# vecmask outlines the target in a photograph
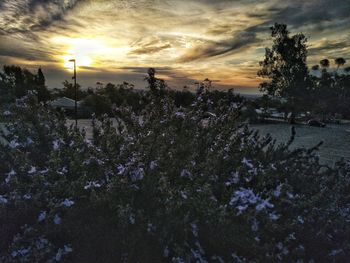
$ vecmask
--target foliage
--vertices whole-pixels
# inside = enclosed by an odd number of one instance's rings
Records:
[[[157,78],[155,69],[150,69],[145,79],[148,83],[147,89],[149,89],[149,93],[142,90],[135,90],[133,85],[126,82],[116,85],[109,83],[95,91],[91,91],[89,96],[85,97],[83,100],[83,104],[87,107],[90,114],[94,113],[99,116],[99,115],[106,114],[110,115],[113,107],[129,106],[135,113],[139,113],[146,108],[151,101],[150,94],[154,97],[159,96],[166,96],[172,99],[176,107],[189,108],[195,101],[195,94],[185,89],[181,91],[173,90],[168,88],[164,80]],[[245,100],[243,98],[231,90],[227,91],[222,91],[215,90],[207,93],[207,95],[210,99],[212,107],[219,107],[224,99],[225,100],[230,103],[234,102],[241,103]]]
[[[85,107],[85,111],[88,111],[88,116],[90,116],[94,113],[98,115],[105,114],[110,114],[112,110],[112,104],[109,98],[105,96],[100,96],[96,94],[91,94],[84,98],[83,103],[83,107]]]
[[[62,83],[63,85],[63,89],[57,89],[55,90],[57,94],[55,94],[59,97],[66,97],[74,100],[76,95],[78,101],[84,98],[88,95],[88,92],[81,89],[81,87],[78,83],[77,86],[77,90],[75,90],[75,88],[74,84],[69,82],[66,80]]]
[[[350,74],[344,69],[342,73],[338,70],[347,62],[344,58],[338,58],[333,62],[337,67],[335,71],[329,70],[330,64],[329,59],[323,59],[320,61],[320,65],[314,65],[313,69],[316,73],[319,69],[321,65],[322,70],[319,76],[312,76],[313,84],[313,89],[312,94],[314,98],[310,104],[310,105],[314,112],[320,115],[325,116],[331,114],[337,114],[341,113],[346,118],[350,118],[350,111],[348,106],[350,102]]]
[[[286,111],[292,113],[290,122],[293,122],[296,111],[312,111],[314,115],[318,116],[326,121],[330,115],[342,114],[344,118],[350,118],[350,113],[348,105],[350,102],[350,75],[346,67],[342,72],[338,69],[346,64],[346,60],[341,57],[334,59],[336,70],[330,70],[331,64],[329,59],[322,59],[319,64],[311,67],[313,74],[309,74],[308,68],[306,63],[307,57],[307,39],[302,33],[291,36],[286,25],[276,23],[271,29],[271,34],[273,41],[272,48],[266,48],[265,59],[260,62],[261,69],[258,72],[258,76],[270,79],[260,84],[260,90],[269,95],[287,99],[283,106]],[[320,74],[317,72],[322,69]]]
[[[45,85],[45,78],[40,67],[36,75],[26,69],[23,69],[17,66],[6,66],[6,64],[3,68],[3,72],[0,72],[0,89],[1,99],[5,102],[10,102],[15,100],[15,98],[19,98],[27,94],[28,91],[37,91],[38,101],[46,101],[50,99],[50,93]]]
[[[87,138],[84,132],[66,126],[65,119],[46,106],[38,104],[32,95],[17,101],[5,115],[8,120],[6,133],[2,135],[9,143],[0,147],[0,168],[0,262],[55,262],[63,260],[67,262],[309,262],[345,262],[350,256],[349,230],[350,210],[349,200],[350,166],[340,162],[335,170],[320,165],[312,149],[288,150],[295,133],[287,144],[275,145],[270,136],[263,137],[236,122],[239,115],[236,104],[223,101],[213,109],[209,93],[199,93],[190,109],[177,108],[170,97],[161,95],[157,87],[147,95],[151,101],[138,115],[128,107],[117,107],[113,120],[104,116],[92,121],[93,139]]]
[[[260,62],[261,69],[257,72],[260,77],[268,78],[271,79],[260,84],[260,90],[265,92],[269,95],[282,97],[286,99],[292,114],[291,122],[294,122],[295,111],[299,110],[298,106],[304,105],[303,101],[308,95],[311,85],[308,75],[308,70],[306,62],[307,54],[307,38],[302,34],[290,35],[286,25],[276,23],[271,29],[271,35],[273,39],[273,44],[272,48],[266,48],[264,60]]]
[[[241,120],[243,121],[247,121],[249,123],[258,123],[259,121],[259,116],[255,109],[254,105],[250,104],[252,103],[247,103],[245,107],[242,109]]]

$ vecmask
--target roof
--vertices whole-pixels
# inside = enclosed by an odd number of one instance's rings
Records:
[[[54,107],[69,108],[74,108],[75,106],[75,100],[65,97],[60,97],[62,98],[58,98],[55,100],[50,102],[50,105]],[[77,104],[78,108],[80,106],[80,102],[78,100]]]

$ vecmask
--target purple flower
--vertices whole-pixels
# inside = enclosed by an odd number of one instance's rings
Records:
[[[137,168],[130,172],[130,177],[133,182],[137,181],[142,180],[144,176],[144,172],[143,168],[137,167],[139,168]]]
[[[125,171],[126,170],[125,166],[124,166],[121,164],[117,166],[117,171],[118,175],[122,175]]]
[[[0,204],[7,204],[8,202],[7,198],[6,198],[2,195],[0,195]]]
[[[67,199],[66,199],[60,204],[63,206],[67,207],[71,207],[74,203],[74,201]]]
[[[9,142],[9,147],[13,149],[17,148],[17,147],[21,145],[15,140],[11,140],[10,144]]]
[[[38,218],[38,222],[41,222],[45,220],[46,218],[46,211],[42,211],[39,215]]]
[[[59,215],[57,214],[56,214],[53,221],[55,221],[53,222],[57,225],[61,224],[61,219]]]

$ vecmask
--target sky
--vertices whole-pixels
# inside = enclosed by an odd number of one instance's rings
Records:
[[[144,78],[149,67],[156,68],[158,77],[165,79],[170,87],[180,89],[185,85],[194,87],[194,83],[209,78],[218,89],[233,88],[240,93],[256,93],[261,79],[255,74],[259,68],[259,61],[263,60],[265,47],[271,46],[269,27],[276,22],[287,24],[291,33],[304,33],[308,38],[309,51],[308,64],[312,65],[324,58],[332,60],[338,57],[343,57],[348,60],[347,66],[350,66],[350,0],[278,0],[96,0],[0,0],[0,65],[15,64],[34,71],[42,67],[49,88],[61,88],[64,80],[71,80],[71,63],[67,60],[76,58],[78,66],[78,82],[85,87],[95,87],[97,82],[108,83],[121,83],[126,80],[139,88],[145,87]]]

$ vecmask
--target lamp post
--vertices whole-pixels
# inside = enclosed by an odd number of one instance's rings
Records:
[[[73,78],[74,80],[75,96],[75,124],[77,130],[77,123],[78,125],[77,120],[77,87],[76,72],[76,61],[75,59],[71,59],[70,61],[69,59],[69,62],[73,62],[74,64],[74,74]]]

